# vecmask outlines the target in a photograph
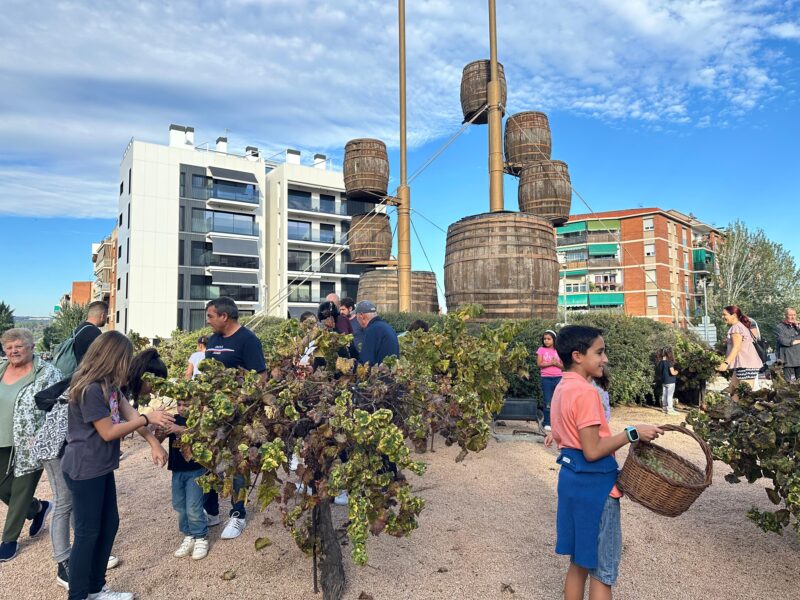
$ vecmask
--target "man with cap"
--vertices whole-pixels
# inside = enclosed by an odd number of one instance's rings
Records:
[[[380,364],[387,356],[399,356],[399,347],[398,336],[391,326],[378,316],[377,309],[373,303],[366,299],[357,303],[355,307],[356,319],[364,331],[364,338],[363,345],[359,353],[358,363],[375,365]]]

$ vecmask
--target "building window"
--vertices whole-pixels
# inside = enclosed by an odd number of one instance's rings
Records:
[[[258,302],[258,289],[255,287],[234,285],[230,284],[212,284],[212,278],[209,276],[197,275],[191,275],[190,282],[190,300],[210,300],[225,296],[230,297],[236,301],[253,302]]]
[[[214,232],[253,236],[257,235],[257,229],[254,216],[228,212],[207,210],[196,208],[192,208],[192,232],[203,233]]]
[[[184,275],[179,273],[178,278],[178,299],[183,301],[184,297]]]
[[[121,213],[120,212],[118,222],[118,226],[121,227],[123,226],[123,214]]]
[[[683,267],[684,269],[688,269],[689,263],[688,252],[684,251],[683,254]]]
[[[357,298],[358,288],[358,280],[351,280],[343,280],[341,284],[342,288],[342,298],[347,297],[355,300]]]
[[[288,220],[287,225],[287,231],[288,239],[292,240],[309,241],[312,239],[311,228],[311,223],[302,221]]]
[[[311,252],[294,250],[288,250],[288,256],[287,269],[291,271],[303,271],[310,270],[311,266]]]
[[[181,172],[180,174],[179,181],[179,193],[180,197],[186,197],[185,184],[185,172]]]
[[[643,222],[644,231],[654,231],[654,219],[652,218],[645,218],[644,217]]]
[[[189,313],[190,317],[189,328],[190,331],[194,331],[203,328],[206,324],[206,309],[190,309]]]
[[[587,260],[587,253],[585,249],[579,250],[571,250],[566,252],[565,255],[566,262],[570,262],[583,261]]]
[[[645,258],[646,257],[655,257],[656,253],[655,244],[645,244],[644,249]]]
[[[249,269],[258,269],[259,257],[213,254],[213,244],[200,241],[191,241],[191,265],[205,267],[212,266]]]
[[[192,189],[205,189],[207,185],[207,178],[201,175],[194,174],[192,177]]]
[[[185,229],[185,207],[181,206],[179,209],[179,231],[184,231]]]
[[[319,293],[320,301],[324,301],[328,294],[335,293],[335,282],[325,281],[320,281],[319,286]]]
[[[183,309],[178,307],[177,312],[177,321],[176,328],[180,330],[183,330]]]
[[[129,265],[130,259],[130,239],[129,237],[126,241],[126,263],[128,263]]]
[[[682,242],[685,247],[687,244],[687,230],[686,228],[682,228]]]
[[[117,283],[116,288],[118,292],[121,288],[121,279],[119,276],[117,279]]]
[[[585,282],[580,283],[569,283],[565,284],[565,289],[567,293],[581,293],[579,292],[585,293],[587,290],[587,286]]]
[[[184,240],[180,239],[179,240],[179,265],[181,266],[185,265],[185,253],[184,246],[185,248]]]
[[[131,227],[131,205],[129,201],[127,208],[127,218],[128,228],[130,231]]]
[[[321,242],[330,244],[335,243],[335,226],[331,224],[320,224],[319,242]]]
[[[129,273],[126,273],[126,275],[125,282],[126,280],[125,287],[125,299],[128,299],[129,281]]]
[[[311,199],[311,194],[312,193],[298,190],[288,189],[288,207],[301,210],[312,210]]]
[[[115,323],[118,324],[119,324],[120,320],[120,311],[116,311],[116,318]]]
[[[329,253],[321,253],[319,261],[319,271],[323,273],[336,273],[336,261],[335,254]]]
[[[128,194],[131,195],[132,193],[132,168],[129,168],[128,179]]]
[[[330,195],[320,194],[320,198],[319,202],[321,211],[329,213],[335,213],[335,197]]]
[[[645,284],[657,284],[656,273],[656,269],[645,269]]]
[[[121,259],[122,255],[122,247],[120,244],[118,247],[118,259]]]
[[[296,283],[292,281],[289,285],[289,293],[288,302],[311,302],[311,286],[310,282]]]
[[[648,295],[647,298],[647,308],[652,309],[656,309],[657,307],[657,295]]]
[[[119,189],[119,193],[120,197],[123,193],[124,191],[124,181],[121,181],[120,184]]]
[[[125,308],[124,317],[124,327],[123,332],[126,333],[128,332],[128,308]]]

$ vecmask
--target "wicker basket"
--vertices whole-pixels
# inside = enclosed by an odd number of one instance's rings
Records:
[[[676,431],[692,437],[701,446],[706,458],[705,472],[701,471],[698,467],[671,451],[652,443],[640,442],[632,445],[620,474],[617,485],[630,499],[663,516],[675,517],[685,512],[700,495],[712,483],[713,467],[713,460],[709,446],[693,432],[681,426],[663,425],[659,427],[666,431]],[[656,460],[662,472],[657,472],[646,463]]]

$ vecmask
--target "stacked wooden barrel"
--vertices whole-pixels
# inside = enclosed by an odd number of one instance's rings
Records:
[[[387,262],[391,259],[392,235],[388,214],[379,212],[371,212],[354,215],[352,218],[348,235],[348,243],[352,261],[361,263],[380,262]]]
[[[343,165],[343,172],[346,194],[348,199],[362,199],[377,202],[387,195],[387,190],[389,175],[389,165],[385,143],[376,139],[361,138],[352,140],[346,143]]]
[[[479,60],[470,63],[464,67],[461,83],[460,97],[464,122],[470,121],[476,114],[480,113],[472,123],[476,124],[488,124],[488,110],[483,110],[488,101],[487,85],[490,79],[490,60]],[[500,81],[501,105],[502,115],[507,99],[507,87],[503,65],[498,62],[498,77]]]
[[[399,312],[399,294],[398,271],[394,269],[377,269],[361,275],[357,295],[358,301],[369,300],[375,304],[379,312]],[[412,271],[411,276],[411,308],[412,312],[438,313],[439,307],[435,273],[426,271]]]

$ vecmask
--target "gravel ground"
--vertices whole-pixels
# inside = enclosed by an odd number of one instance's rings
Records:
[[[346,558],[349,585],[346,598],[356,600],[363,592],[376,599],[560,599],[567,558],[553,554],[557,475],[555,452],[529,441],[492,441],[486,451],[455,464],[456,450],[437,441],[436,453],[425,455],[429,473],[413,482],[427,502],[419,528],[410,538],[398,539],[385,535],[369,540],[370,566],[353,567]],[[769,507],[762,483],[730,485],[722,479],[728,468],[715,462],[714,483],[684,515],[675,519],[661,518],[627,499],[622,502],[624,551],[616,598],[638,600],[674,598],[697,599],[797,599],[800,588],[800,544],[791,531],[783,536],[762,533],[744,515],[751,506]],[[312,588],[310,560],[298,550],[280,524],[264,525],[263,515],[251,515],[247,529],[238,540],[219,540],[220,526],[212,530],[210,553],[205,560],[177,559],[171,555],[181,541],[170,499],[169,473],[151,465],[146,444],[138,439],[124,442],[125,455],[117,475],[121,524],[114,551],[123,560],[119,567],[109,572],[109,584],[117,589],[134,591],[139,599],[195,599],[220,598],[289,600],[315,597]],[[20,553],[12,562],[0,564],[0,598],[48,600],[67,597],[56,583],[48,536],[29,541],[23,532]],[[681,417],[664,417],[652,409],[615,409],[611,428],[618,431],[626,424],[640,422],[681,422]],[[700,464],[703,453],[689,437],[670,433],[665,444]],[[266,534],[274,544],[257,554],[253,541]],[[337,525],[346,519],[346,508],[333,507]],[[232,581],[222,581],[221,574],[232,569],[237,574]],[[39,492],[46,499],[50,492],[44,477]],[[5,505],[0,504],[0,523],[5,519]],[[279,523],[275,510],[266,514]]]

